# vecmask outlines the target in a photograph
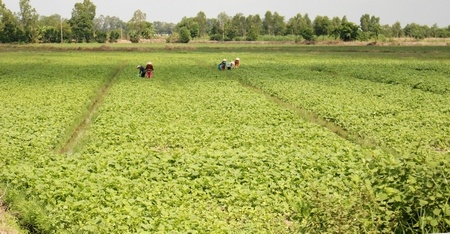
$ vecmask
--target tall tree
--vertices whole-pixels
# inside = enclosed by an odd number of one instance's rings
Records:
[[[313,22],[313,26],[315,34],[318,36],[323,36],[323,40],[325,36],[329,34],[330,30],[331,21],[330,20],[327,16],[316,16],[316,17]]]
[[[207,33],[207,21],[206,14],[202,11],[200,11],[196,16],[194,19],[198,24],[199,28],[199,36],[202,37],[206,35]]]
[[[293,17],[288,20],[287,25],[287,33],[289,34],[296,35],[300,35],[300,30],[303,20],[303,16],[299,13]]]
[[[54,15],[46,16],[40,16],[39,19],[38,23],[37,23],[40,29],[40,36],[41,36],[40,40],[45,43],[54,43],[61,42],[61,38],[63,35],[66,39],[69,36],[70,32],[70,27],[62,18],[59,14],[52,14]],[[61,34],[61,30],[63,31]]]
[[[438,38],[440,34],[440,29],[436,23],[435,24],[434,23],[430,29],[430,36],[436,38]]]
[[[272,24],[273,34],[276,36],[280,36],[285,34],[286,30],[286,24],[284,21],[284,16],[279,15],[276,11],[273,15],[272,20]]]
[[[369,30],[371,34],[372,37],[378,38],[379,35],[382,29],[381,26],[380,22],[380,18],[375,16],[371,16],[370,20],[370,24]]]
[[[333,17],[331,21],[330,27],[330,31],[328,32],[331,34],[329,35],[334,37],[334,39],[337,39],[340,35],[340,29],[342,21],[341,20],[339,17]]]
[[[33,43],[38,41],[39,33],[38,27],[37,24],[39,16],[38,15],[35,9],[31,7],[30,2],[30,0],[20,0],[19,4],[20,8],[20,20],[22,27],[24,33],[27,41]]]
[[[19,30],[19,25],[17,17],[10,10],[6,8],[2,1],[3,0],[0,0],[0,43],[8,43],[20,41],[22,38],[22,34],[20,28]]]
[[[159,21],[154,21],[153,24],[155,31],[156,34],[172,34],[173,30],[175,27],[176,26],[172,23],[167,23]]]
[[[175,31],[177,31],[180,35],[181,37],[181,30],[183,28],[187,28],[185,29],[189,30],[190,35],[189,40],[193,39],[191,38],[195,38],[199,37],[199,25],[195,18],[191,18],[183,17],[182,21],[178,23],[175,27]]]
[[[403,37],[404,35],[403,29],[402,28],[400,22],[397,21],[397,22],[392,25],[392,32],[393,36],[399,38],[399,37]]]
[[[261,33],[263,32],[262,21],[262,20],[259,14],[255,14],[257,15],[249,15],[246,19],[246,23],[247,27],[246,32],[247,30],[246,40],[249,41],[256,41]]]
[[[411,37],[417,39],[424,39],[426,36],[426,32],[427,28],[426,26],[422,26],[418,24],[414,23],[410,23],[412,24],[407,24],[404,29],[405,36]]]
[[[363,14],[365,15],[361,16],[360,21],[360,25],[362,32],[369,32],[370,24],[370,15],[368,14]]]
[[[247,29],[247,25],[246,18],[242,13],[238,13],[232,18],[231,22],[232,26],[236,31],[237,36],[245,37],[246,35]]]
[[[94,35],[94,20],[96,12],[96,6],[89,0],[84,0],[83,3],[76,3],[72,11],[72,17],[69,22],[72,28],[72,32],[77,42],[84,42],[82,41],[90,42]]]
[[[219,24],[219,25],[221,32],[222,36],[222,40],[226,39],[225,38],[225,27],[230,19],[230,18],[225,12],[221,12],[217,17],[217,21]]]
[[[264,34],[269,35],[273,35],[273,15],[271,11],[266,11],[265,16],[263,22],[263,26]]]
[[[100,15],[100,16],[95,18],[94,20],[93,29],[98,32],[98,31],[103,32],[107,32],[108,30],[106,23],[106,17],[104,15]]]
[[[134,30],[140,32],[144,31],[146,24],[145,26],[146,18],[146,14],[140,10],[139,9],[135,11],[132,17],[128,23],[128,27],[130,30]]]
[[[128,28],[131,35],[134,39],[133,40],[134,42],[138,42],[141,37],[147,39],[151,38],[154,34],[154,30],[153,26],[150,22],[146,21],[146,14],[144,13],[140,10],[136,10],[133,15],[133,16],[128,23]]]
[[[353,41],[357,39],[358,38],[359,30],[359,26],[352,22],[342,20],[340,29],[340,38],[344,41]]]
[[[368,14],[364,14],[360,19],[360,26],[362,33],[363,33],[367,36],[365,37],[371,38],[373,37],[378,38],[378,36],[382,30],[381,24],[380,23],[380,19],[379,17],[371,16]]]

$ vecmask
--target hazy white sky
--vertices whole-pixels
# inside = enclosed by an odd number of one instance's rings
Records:
[[[450,25],[450,0],[225,0],[221,1],[209,0],[91,0],[97,8],[95,16],[116,16],[126,22],[130,20],[134,12],[139,9],[147,14],[147,21],[157,21],[177,23],[184,17],[195,17],[199,11],[203,11],[207,18],[217,18],[219,13],[224,12],[231,17],[240,12],[245,16],[258,14],[263,18],[266,11],[276,12],[287,20],[299,13],[303,15],[307,13],[312,21],[318,15],[331,18],[336,16],[341,18],[345,15],[349,21],[359,24],[360,17],[364,14],[373,15],[380,18],[380,24],[392,24],[399,21],[403,27],[410,23],[415,23],[431,26],[436,23],[440,27],[446,27]],[[31,4],[40,15],[60,14],[65,18],[70,18],[74,4],[84,0],[30,0]],[[14,12],[19,12],[19,0],[2,0],[7,8]]]

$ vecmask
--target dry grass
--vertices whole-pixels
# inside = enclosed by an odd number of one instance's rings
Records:
[[[0,199],[0,234],[16,234],[20,233],[13,228],[12,228],[9,223],[10,223],[7,212],[6,213],[5,207],[2,206],[2,202]]]
[[[18,231],[15,227],[14,217],[6,211],[6,206],[4,206],[3,199],[3,198],[5,194],[0,190],[0,234],[18,234],[22,232]]]

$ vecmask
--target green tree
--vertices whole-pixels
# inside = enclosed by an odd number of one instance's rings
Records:
[[[152,38],[154,34],[154,30],[153,25],[151,22],[146,21],[145,23],[145,27],[143,31],[141,33],[142,37],[146,39],[148,39]]]
[[[360,21],[360,25],[362,32],[369,32],[370,24],[370,15],[368,14],[363,14],[365,15],[361,16]]]
[[[197,13],[196,17],[194,19],[196,23],[197,21],[198,27],[198,36],[201,37],[203,37],[208,34],[207,33],[208,28],[207,25],[207,20],[206,15],[203,11],[199,11],[201,12]]]
[[[110,32],[109,37],[109,42],[111,43],[113,43],[117,42],[120,36],[120,33],[116,30],[114,30]]]
[[[264,18],[262,24],[263,22],[263,26],[264,34],[267,35],[273,35],[273,15],[271,11],[266,11]]]
[[[391,26],[387,24],[381,26],[381,34],[385,36],[387,38],[393,38],[393,33],[392,26]]]
[[[222,35],[222,39],[225,39],[225,27],[230,19],[230,18],[225,12],[221,12],[217,17],[217,21],[219,24],[219,28],[220,32]]]
[[[72,17],[69,21],[72,28],[72,34],[74,38],[77,42],[90,42],[94,35],[93,27],[94,25],[94,20],[96,12],[96,6],[89,0],[84,0],[83,3],[76,3],[72,11]]]
[[[273,15],[272,20],[272,27],[273,33],[276,37],[277,36],[285,35],[286,29],[286,24],[284,21],[284,16],[279,15],[276,11]]]
[[[315,41],[315,37],[314,30],[310,27],[304,27],[303,29],[302,27],[300,34],[307,42],[311,42]]]
[[[257,40],[259,36],[259,32],[257,28],[250,27],[250,28],[247,34],[246,39],[248,41],[257,41]]]
[[[305,21],[304,21],[303,17],[299,12],[298,14],[288,20],[287,24],[287,28],[286,32],[289,34],[296,35],[300,35],[301,29],[302,27],[306,25]]]
[[[351,22],[346,21],[343,20],[341,24],[341,26],[339,30],[340,32],[340,39],[342,39],[344,41],[353,41],[357,39],[358,38],[359,30],[359,26]]]
[[[391,30],[392,28],[392,33],[394,37],[399,38],[404,36],[404,32],[401,26],[400,22],[397,21],[397,22],[392,25]]]
[[[146,27],[145,22],[146,24],[146,14],[140,10],[136,10],[128,23],[128,27],[130,30],[134,30],[140,32],[144,31],[144,30]]]
[[[255,14],[257,15],[249,15],[246,19],[246,32],[247,30],[246,40],[252,41],[256,41],[263,31],[262,20],[259,14]]]
[[[241,13],[237,13],[236,15],[232,17],[231,21],[231,25],[232,27],[236,32],[236,36],[245,37],[247,32],[247,24],[246,17]]]
[[[183,28],[180,28],[180,42],[183,43],[188,43],[191,39],[191,33],[189,29],[185,27],[181,27]]]
[[[103,23],[102,30],[107,31],[105,32],[116,30],[121,31],[122,29],[122,32],[128,30],[128,26],[126,22],[123,21],[119,18],[115,16],[105,16],[104,19]]]
[[[8,43],[17,42],[23,39],[23,34],[21,30],[19,28],[19,23],[17,18],[10,10],[6,8],[2,1],[3,0],[0,0],[0,42],[3,43]]]
[[[369,30],[371,34],[371,37],[375,37],[377,40],[379,35],[382,30],[380,22],[380,18],[379,17],[371,16],[370,21],[370,25]]]
[[[223,35],[222,33],[220,24],[218,20],[216,19],[212,19],[208,21],[208,22],[210,29],[208,33],[210,40],[219,41],[223,40]]]
[[[52,14],[54,15],[46,16],[40,16],[37,24],[40,29],[41,41],[47,43],[60,43],[61,41],[61,35],[63,38],[63,40],[67,40],[70,36],[71,30],[70,31],[70,26],[67,21],[62,19],[62,17],[58,14]],[[61,32],[62,29],[62,34]]]
[[[156,34],[172,34],[173,31],[176,25],[172,23],[168,23],[159,21],[154,21],[156,22],[153,22],[154,29]]]
[[[50,26],[42,26],[44,27],[40,27],[41,33],[41,41],[44,43],[55,43],[60,41],[60,35],[59,33],[60,31]]]
[[[380,19],[379,17],[371,16],[368,14],[364,14],[360,19],[360,26],[362,33],[366,35],[365,37],[370,38],[374,38],[372,37],[378,38],[379,35],[382,30],[382,28],[380,24]]]
[[[108,31],[106,23],[106,17],[104,15],[100,15],[100,16],[95,18],[94,20],[93,29],[97,32],[106,32]]]
[[[29,42],[34,43],[38,41],[39,37],[39,32],[37,24],[39,16],[38,15],[35,9],[31,7],[30,2],[30,0],[20,0],[19,4],[20,8],[20,20],[22,28],[26,38],[26,41]]]
[[[187,28],[190,32],[190,37],[192,38],[190,39],[199,37],[200,33],[199,25],[195,18],[191,18],[183,17],[183,18],[175,27],[175,31],[180,32],[181,28]]]
[[[435,22],[435,25],[434,23],[430,29],[430,36],[434,38],[439,38],[441,33],[441,31],[437,24]]]
[[[323,36],[323,38],[330,33],[330,28],[331,22],[327,16],[316,16],[316,17],[313,22],[313,26],[314,32],[316,36]]]
[[[336,39],[340,37],[340,30],[342,21],[341,20],[339,17],[333,17],[331,21],[329,35],[333,37]]]
[[[107,33],[102,31],[97,31],[99,32],[96,32],[95,40],[99,43],[105,43],[107,40]]]
[[[141,37],[139,32],[135,30],[131,30],[128,32],[129,40],[133,43],[137,43],[139,42]]]

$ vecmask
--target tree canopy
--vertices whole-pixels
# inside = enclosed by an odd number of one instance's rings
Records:
[[[185,41],[195,40],[200,38],[212,40],[244,40],[253,41],[263,37],[263,39],[289,36],[308,41],[313,41],[320,37],[325,41],[325,37],[346,41],[361,40],[359,41],[378,40],[382,36],[391,38],[408,37],[419,39],[430,37],[441,38],[450,37],[450,26],[441,29],[436,25],[430,26],[411,23],[403,27],[399,22],[389,25],[381,25],[379,17],[367,14],[362,15],[358,24],[348,21],[347,17],[332,17],[317,15],[312,22],[308,14],[297,14],[290,18],[281,15],[277,12],[267,11],[262,17],[258,14],[245,16],[241,12],[231,16],[223,11],[213,18],[208,18],[202,10],[195,17],[184,17],[177,24],[158,21],[152,22],[146,21],[146,13],[138,9],[129,21],[124,21],[115,16],[96,16],[96,7],[91,0],[81,0],[73,6],[71,19],[63,19],[60,15],[40,16],[31,5],[29,0],[19,0],[20,12],[15,13],[6,8],[2,1],[0,0],[0,43],[8,43],[21,42],[30,43],[43,42],[47,43],[64,42],[90,42],[94,40],[101,42],[116,42],[119,38],[138,42],[142,39],[149,39],[155,36],[172,35],[170,41]],[[184,39],[180,40],[181,34]]]

